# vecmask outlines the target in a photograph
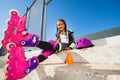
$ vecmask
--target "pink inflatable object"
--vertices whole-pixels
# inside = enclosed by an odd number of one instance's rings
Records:
[[[38,45],[39,43],[39,38],[41,38],[37,35],[31,34],[27,32],[26,27],[26,18],[24,17],[20,17],[16,11],[11,11],[11,16],[9,21],[8,22],[8,26],[5,32],[4,37],[2,41],[2,44],[5,49],[9,50],[11,48],[9,47],[22,46],[27,46],[34,47]]]

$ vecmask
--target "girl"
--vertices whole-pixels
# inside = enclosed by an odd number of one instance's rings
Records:
[[[69,30],[67,30],[67,26],[66,22],[62,19],[59,19],[57,22],[57,28],[56,37],[57,39],[56,40],[59,45],[59,51],[64,50],[70,50],[74,48],[75,44],[74,37],[73,36],[73,32]]]
[[[52,52],[48,55],[46,56],[45,57],[46,53],[42,54],[44,55],[40,55],[38,56],[39,62],[45,61],[43,60],[48,59],[46,58],[52,54],[60,52],[58,51],[66,50],[70,50],[74,48],[75,47],[75,43],[73,35],[73,32],[69,30],[67,30],[67,26],[65,21],[63,19],[59,19],[57,22],[57,26],[56,39],[57,37],[56,41],[50,40],[52,41],[47,42],[43,41],[40,41],[38,46],[36,46],[42,49],[44,49],[44,51],[48,50]]]

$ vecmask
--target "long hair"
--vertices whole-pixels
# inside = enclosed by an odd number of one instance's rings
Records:
[[[58,19],[58,21],[62,21],[64,23],[65,27],[65,33],[67,30],[67,25],[64,19]],[[57,29],[56,32],[56,37],[59,38],[60,31],[59,30],[56,24]]]

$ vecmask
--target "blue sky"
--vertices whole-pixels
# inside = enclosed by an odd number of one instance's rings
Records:
[[[56,25],[56,21],[61,18],[65,20],[67,24],[68,29],[73,30],[74,32],[74,36],[76,37],[93,33],[101,31],[112,28],[120,26],[120,0],[52,0],[47,7],[47,35],[46,40],[55,39]],[[9,18],[9,13],[8,15],[9,10],[13,8],[18,10],[22,16],[25,12],[26,8],[30,6],[34,0],[0,0],[0,31],[0,37],[2,37],[1,32],[5,27],[5,20]]]
[[[47,15],[48,20],[47,25],[49,29],[49,31],[52,27],[53,29],[52,35],[53,34],[55,29],[57,19],[62,18],[67,22],[68,28],[74,31],[74,35],[75,37],[80,36],[97,32],[108,29],[115,27],[116,27],[120,26],[120,0],[53,0],[48,6],[48,17]],[[52,32],[48,32],[49,34]]]
[[[9,14],[9,10],[11,9],[15,9],[18,10],[21,16],[25,13],[26,9],[26,8],[30,6],[34,0],[0,0],[0,39],[3,38],[3,29],[5,29],[7,27],[6,22],[6,20],[10,18]]]

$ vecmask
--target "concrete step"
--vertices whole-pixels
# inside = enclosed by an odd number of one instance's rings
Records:
[[[75,63],[71,65],[68,65],[64,63],[53,63],[51,64],[39,64],[39,66],[24,78],[22,79],[18,79],[21,80],[120,80],[120,65],[116,65],[104,64],[97,64],[81,63]],[[4,74],[3,69],[0,69],[0,75],[1,75],[0,79],[3,80],[4,78]]]
[[[100,64],[96,64],[80,63],[75,63],[71,65],[69,65],[62,63],[63,64],[59,63],[54,63],[56,64],[52,63],[54,64],[43,64],[39,65],[37,69],[36,70],[39,76],[39,79],[42,80],[120,80],[120,65],[116,65]]]

